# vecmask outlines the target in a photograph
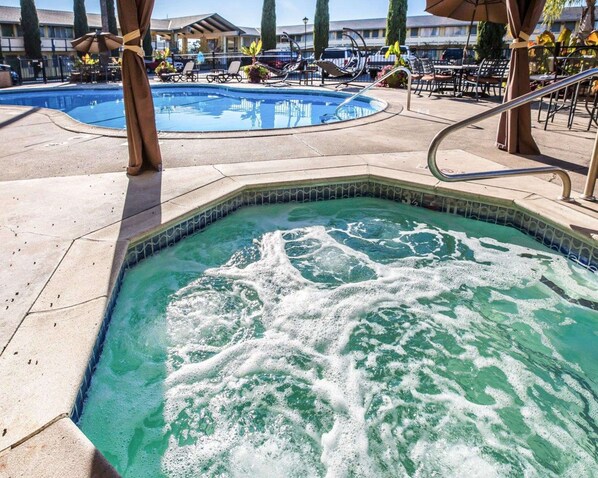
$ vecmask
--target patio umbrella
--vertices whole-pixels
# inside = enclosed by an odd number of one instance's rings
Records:
[[[504,24],[508,22],[506,9],[505,0],[426,0],[426,11],[434,15],[471,22],[464,51],[464,59],[469,45],[472,26],[475,21],[486,21]]]
[[[506,0],[509,25],[509,29],[514,38],[511,46],[511,59],[505,97],[504,102],[509,101],[530,92],[529,69],[529,61],[527,45],[528,40],[539,20],[546,0]],[[531,134],[531,112],[530,105],[528,104],[501,114],[497,139],[498,147],[511,153],[532,154],[539,154],[539,150]]]
[[[150,25],[150,20],[155,0],[118,0],[118,12],[120,27],[123,35],[124,47],[122,66],[122,74],[129,156],[129,165],[126,171],[131,175],[137,175],[144,169],[161,170],[162,161],[155,122],[155,114],[152,95],[144,64],[144,53],[141,42]]]
[[[123,42],[122,38],[111,33],[100,32],[86,34],[70,42],[72,45],[78,52],[97,54],[110,51],[115,50],[121,47]]]

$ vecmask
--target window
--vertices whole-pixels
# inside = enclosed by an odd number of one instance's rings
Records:
[[[417,37],[419,34],[419,29],[417,28],[411,28],[410,31],[410,37]]]
[[[370,33],[372,33],[371,37],[374,38],[378,38],[379,36],[379,30],[374,30]]]
[[[41,38],[46,37],[46,31],[45,26],[40,26],[39,28],[40,36]]]
[[[14,32],[13,25],[11,24],[2,24],[1,27],[1,35],[4,37],[14,37]]]
[[[467,35],[467,31],[465,26],[455,26],[451,27],[446,27],[445,30],[445,36],[465,36]]]
[[[476,26],[475,24],[470,27],[470,34],[473,35],[477,35],[477,24]]]
[[[336,31],[336,38],[337,40],[341,40],[343,38],[343,34],[342,31],[338,31],[337,33]]]
[[[555,33],[559,33],[561,30],[561,24],[559,23],[553,23],[551,27],[551,32]]]
[[[426,37],[439,36],[439,28],[437,27],[430,27],[428,28],[421,28],[420,31],[420,36],[422,37]]]
[[[73,27],[67,27],[51,26],[48,27],[49,31],[49,38],[64,39],[73,38]]]

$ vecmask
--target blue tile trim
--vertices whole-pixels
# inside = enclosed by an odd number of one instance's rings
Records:
[[[376,197],[472,219],[515,228],[593,272],[598,272],[598,246],[587,244],[559,229],[525,213],[514,209],[466,199],[443,196],[376,181],[350,181],[324,185],[300,186],[246,191],[198,213],[141,242],[130,246],[110,296],[102,324],[70,417],[76,424],[79,420],[92,376],[101,354],[107,330],[126,271],[142,260],[149,257],[189,236],[198,232],[214,222],[245,206],[293,202],[306,202],[358,197]]]

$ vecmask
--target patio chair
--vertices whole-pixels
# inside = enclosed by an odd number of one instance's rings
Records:
[[[567,128],[571,130],[578,107],[579,99],[581,99],[586,111],[590,117],[588,128],[591,126],[595,113],[595,106],[590,109],[589,105],[591,98],[595,93],[594,86],[595,76],[582,82],[553,93],[541,99],[538,116],[538,121],[541,121],[540,116],[544,98],[548,98],[548,106],[544,123],[544,130],[546,130],[549,122],[553,123],[557,113],[567,111]],[[560,65],[559,70],[562,75],[566,77],[595,67],[597,61],[596,57],[582,56],[575,52],[567,56]]]
[[[206,80],[210,83],[214,82],[225,83],[234,80],[241,82],[243,78],[239,72],[241,67],[241,60],[235,60],[230,63],[228,70],[211,74],[206,75]]]
[[[412,81],[415,85],[414,93],[419,95],[419,93],[423,87],[423,82],[421,81],[424,75],[424,70],[420,59],[416,58],[411,58],[407,61],[409,61],[409,67],[411,71],[411,75]]]
[[[193,81],[194,75],[194,61],[188,61],[181,72],[161,74],[160,77],[163,81],[167,82],[170,81],[174,82],[183,81]]]
[[[452,73],[440,73],[435,70],[433,60],[426,58],[420,59],[422,73],[421,82],[426,84],[429,89],[429,96],[431,96],[434,91],[442,91],[442,85],[452,85],[453,95],[456,95],[456,87],[455,78]]]
[[[488,95],[491,87],[495,95],[498,87],[498,95],[502,97],[502,85],[503,81],[506,76],[506,72],[509,62],[508,60],[498,59],[484,59],[476,72],[465,77],[465,87],[468,88],[470,86],[475,89],[475,98],[478,102],[480,93]]]

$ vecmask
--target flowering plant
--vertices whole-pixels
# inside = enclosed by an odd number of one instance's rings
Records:
[[[155,75],[159,75],[163,73],[172,73],[176,72],[176,68],[170,63],[166,61],[162,61],[156,68],[155,71]]]

